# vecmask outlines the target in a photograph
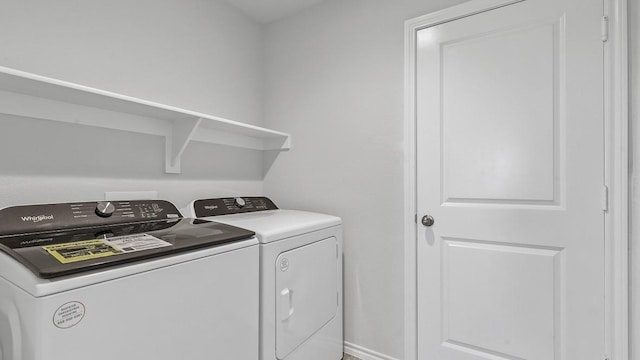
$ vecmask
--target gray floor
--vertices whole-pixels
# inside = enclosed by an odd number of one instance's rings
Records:
[[[353,356],[352,355],[344,354],[343,360],[360,360],[360,359]]]

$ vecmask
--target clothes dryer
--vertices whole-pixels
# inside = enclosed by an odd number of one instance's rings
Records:
[[[342,223],[339,217],[303,211],[279,209],[270,199],[263,197],[240,197],[195,200],[182,212],[185,216],[201,218],[245,228],[255,232],[259,242],[260,256],[260,360],[340,360],[343,355],[342,248]]]
[[[258,246],[253,232],[221,223],[182,218],[174,205],[165,201],[120,201],[116,202],[84,202],[10,207],[0,210],[0,360],[131,360],[148,359],[161,360],[258,359]]]

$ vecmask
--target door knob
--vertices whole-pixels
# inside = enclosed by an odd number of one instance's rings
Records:
[[[424,215],[421,220],[422,224],[427,227],[429,227],[433,225],[435,221],[433,217],[430,215]]]

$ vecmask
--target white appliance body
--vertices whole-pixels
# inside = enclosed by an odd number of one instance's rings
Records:
[[[37,277],[16,260],[0,252],[0,360],[129,360],[152,359],[156,360],[253,359],[258,358],[258,248],[256,239],[252,238],[219,246],[91,272],[48,280]]]
[[[205,219],[248,229],[255,232],[259,242],[260,254],[260,360],[340,360],[343,355],[343,319],[342,258],[343,244],[341,219],[334,216],[301,211],[279,209],[218,216],[202,217]],[[193,202],[190,207],[182,211],[185,216],[195,217]]]

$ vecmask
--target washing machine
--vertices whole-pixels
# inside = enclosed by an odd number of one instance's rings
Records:
[[[225,224],[182,217],[174,205],[165,201],[121,201],[117,202],[83,202],[20,206],[0,209],[0,360],[110,360],[241,359],[258,359],[259,251],[254,232]]]
[[[309,212],[280,209],[269,199],[264,197],[239,197],[204,199],[196,200],[183,210],[183,215],[211,220],[248,229],[255,232],[259,242],[260,258],[260,360],[340,360],[343,355],[342,251],[342,223],[339,217]]]

